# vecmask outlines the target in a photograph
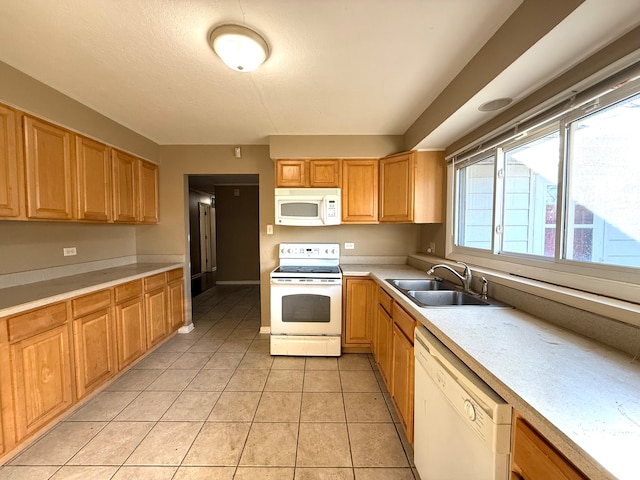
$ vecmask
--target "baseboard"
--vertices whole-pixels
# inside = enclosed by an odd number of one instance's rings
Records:
[[[193,323],[189,323],[191,324],[185,325],[183,326],[178,329],[178,333],[184,334],[189,333],[195,329],[193,328],[195,328]]]
[[[259,333],[262,334],[270,334],[270,326],[261,326],[260,329]]]

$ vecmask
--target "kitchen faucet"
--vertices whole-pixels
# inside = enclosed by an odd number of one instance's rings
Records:
[[[463,275],[461,275],[457,272],[451,267],[447,265],[443,264],[439,264],[435,265],[427,271],[427,275],[432,275],[437,268],[443,268],[449,271],[455,275],[461,282],[465,292],[472,292],[470,287],[472,279],[472,275],[470,267],[466,264],[462,262],[456,262],[459,264],[463,265],[464,267]]]

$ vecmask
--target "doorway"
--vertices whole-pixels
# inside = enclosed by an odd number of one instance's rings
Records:
[[[188,175],[189,201],[189,260],[191,279],[192,298],[216,286],[229,285],[259,284],[259,199],[258,175],[236,174],[225,175]]]

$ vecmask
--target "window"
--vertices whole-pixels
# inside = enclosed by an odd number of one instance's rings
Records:
[[[507,261],[513,264],[533,265],[543,269],[594,275],[593,268],[603,268],[615,273],[627,268],[624,280],[640,278],[640,199],[640,80],[635,79],[617,90],[613,90],[580,107],[550,118],[547,122],[505,140],[495,142],[491,150],[478,153],[479,147],[474,147],[475,155],[456,159],[452,167],[454,184],[453,255],[461,258],[465,255]],[[603,270],[598,270],[596,274],[601,277]],[[607,277],[619,280],[615,275]]]

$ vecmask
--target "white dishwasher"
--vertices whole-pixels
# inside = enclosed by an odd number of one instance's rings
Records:
[[[415,382],[414,461],[421,480],[505,480],[509,479],[511,426],[511,407],[422,325],[415,329]]]

